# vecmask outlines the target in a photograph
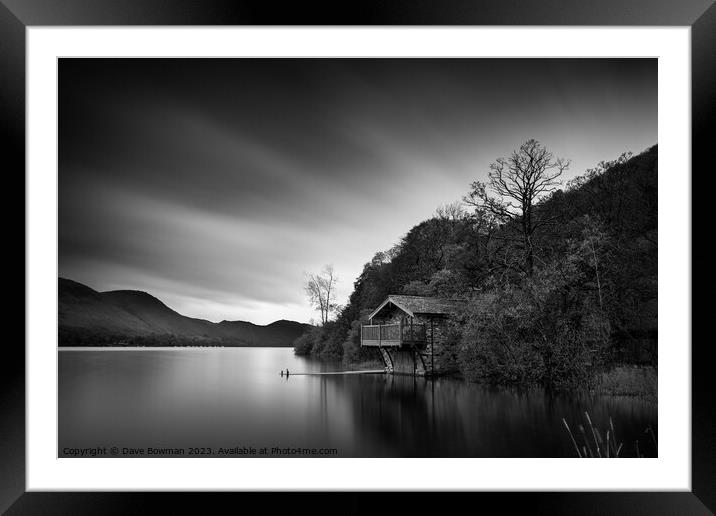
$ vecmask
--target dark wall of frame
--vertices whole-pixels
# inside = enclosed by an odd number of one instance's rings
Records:
[[[716,137],[716,6],[712,0],[571,0],[442,0],[436,3],[425,0],[366,0],[351,3],[335,2],[327,7],[314,2],[295,2],[280,8],[270,1],[170,0],[0,0],[0,166],[4,183],[5,257],[5,288],[18,295],[17,299],[6,292],[5,326],[15,331],[5,335],[0,373],[0,510],[12,514],[151,514],[160,506],[161,512],[236,513],[250,503],[283,512],[307,506],[315,513],[367,514],[385,506],[385,494],[365,493],[331,494],[291,493],[280,496],[243,493],[25,493],[25,443],[24,280],[19,273],[25,262],[25,230],[16,222],[24,205],[11,202],[24,197],[25,51],[25,27],[35,25],[504,25],[679,25],[692,27],[692,155],[693,228],[694,244],[705,245],[711,235],[708,190],[693,187],[694,177],[701,181],[714,173],[712,150]],[[401,499],[401,511],[426,510],[432,503],[444,510],[448,495],[450,507],[478,508],[499,507],[501,512],[519,509],[548,514],[708,514],[716,511],[716,391],[713,380],[712,341],[706,333],[700,338],[694,333],[692,352],[693,389],[692,400],[692,493],[504,493],[414,495]],[[709,306],[696,300],[713,285],[712,275],[704,274],[692,288],[693,329],[703,328]],[[692,269],[706,270],[706,255],[693,254]],[[685,343],[664,343],[668,345],[689,345]]]
[[[714,3],[692,26],[692,254],[692,278],[699,278],[692,285],[692,486],[694,494],[712,511],[716,514],[716,391],[713,372],[716,354],[707,342],[712,341],[707,336],[705,325],[711,318],[704,294],[713,291],[714,284],[713,275],[695,275],[707,271],[706,255],[694,253],[695,246],[703,249],[706,243],[702,235],[708,235],[708,222],[714,218],[709,206],[709,194],[706,189],[694,186],[696,178],[700,183],[714,172],[712,153],[716,135],[716,5]]]
[[[670,0],[605,0],[598,2],[586,0],[444,0],[438,3],[427,0],[363,0],[359,2],[323,2],[311,1],[278,3],[269,1],[203,0],[1,0],[26,25],[302,25],[502,25],[691,25],[712,4],[713,0],[683,0],[678,3]]]
[[[16,203],[2,203],[3,216],[8,223],[6,227],[11,230],[12,251],[5,256],[8,267],[8,285],[17,296],[9,303],[6,315],[13,330],[10,335],[6,335],[4,348],[7,352],[0,365],[0,480],[0,513],[25,491],[25,412],[24,321],[25,291],[24,278],[18,273],[25,270],[25,230],[19,224],[20,213],[24,213],[24,182],[25,160],[24,142],[25,112],[25,51],[24,24],[0,4],[0,89],[0,145],[1,153],[0,167],[8,189]]]

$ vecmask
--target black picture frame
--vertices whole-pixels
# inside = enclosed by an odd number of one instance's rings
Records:
[[[25,29],[32,26],[93,25],[460,25],[691,26],[692,60],[692,170],[704,175],[714,168],[709,158],[714,139],[714,116],[716,112],[716,7],[713,0],[682,0],[678,2],[643,0],[489,0],[445,0],[434,2],[364,0],[349,4],[335,2],[331,8],[301,1],[280,9],[267,1],[189,0],[64,0],[0,0],[0,140],[4,145],[2,168],[7,191],[4,204],[6,227],[15,228],[15,208],[9,200],[20,197],[17,192],[25,190]],[[272,497],[270,503],[255,493],[142,493],[25,492],[25,386],[24,315],[19,316],[20,302],[6,294],[12,308],[6,314],[6,325],[22,334],[4,340],[0,397],[0,510],[12,514],[138,514],[153,512],[151,503],[161,503],[162,512],[198,511],[236,513],[238,503],[265,503],[280,510],[310,504],[312,512],[335,512],[339,502],[343,513],[365,513],[384,504],[380,493],[348,493],[338,502],[314,493],[288,493],[281,502]],[[550,513],[708,514],[716,511],[716,441],[714,434],[716,399],[710,357],[710,339],[692,339],[692,492],[488,493],[450,493],[450,506],[480,507],[487,503],[499,503],[502,511],[524,506],[531,511]],[[693,188],[692,235],[708,235],[708,201],[701,202],[708,192]],[[20,269],[26,262],[23,227],[23,253],[6,245],[7,280],[17,282],[16,292],[20,292]],[[712,282],[708,276],[692,288],[692,321],[704,324],[706,306],[695,302],[698,293],[706,290]],[[414,494],[401,500],[401,511],[425,510],[428,506],[424,493]],[[430,502],[445,507],[445,500],[431,497]],[[692,267],[704,261],[693,254]],[[687,173],[662,169],[662,173]],[[21,245],[18,233],[14,245]]]

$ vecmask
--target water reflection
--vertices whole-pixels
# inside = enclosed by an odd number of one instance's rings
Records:
[[[59,424],[60,455],[65,447],[113,446],[142,448],[151,447],[306,447],[336,448],[342,457],[377,456],[434,457],[573,457],[573,450],[561,422],[562,416],[575,425],[587,409],[596,425],[605,429],[610,415],[614,419],[619,439],[625,441],[625,455],[633,455],[633,442],[639,438],[643,454],[655,455],[644,430],[649,423],[656,430],[657,414],[655,405],[626,398],[552,395],[542,390],[523,391],[491,388],[448,379],[428,380],[406,376],[362,375],[333,375],[307,376],[296,373],[338,371],[342,366],[294,357],[291,349],[269,348],[213,349],[177,349],[86,351],[60,351]],[[292,374],[289,378],[279,376],[279,370],[289,368]]]

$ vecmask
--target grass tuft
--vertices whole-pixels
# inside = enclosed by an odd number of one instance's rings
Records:
[[[583,424],[578,424],[580,443],[578,441],[565,418],[562,418],[563,425],[566,429],[578,458],[619,458],[624,448],[622,442],[618,442],[613,422],[611,416],[609,419],[609,426],[605,434],[605,438],[602,438],[602,432],[594,425],[590,416],[586,410],[583,415],[589,430],[588,433]],[[658,450],[657,439],[652,427],[648,425],[644,433],[650,436],[655,450],[658,455]],[[638,440],[635,441],[635,449],[636,457],[642,458],[645,457],[639,444]]]

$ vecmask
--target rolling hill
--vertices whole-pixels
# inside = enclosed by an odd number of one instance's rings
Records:
[[[293,321],[280,320],[264,326],[242,321],[223,321],[219,323],[184,316],[173,310],[152,295],[142,291],[123,290],[100,292],[80,283],[64,278],[58,278],[58,333],[60,346],[148,346],[177,345],[270,346],[289,346],[311,326]]]

